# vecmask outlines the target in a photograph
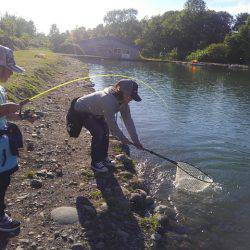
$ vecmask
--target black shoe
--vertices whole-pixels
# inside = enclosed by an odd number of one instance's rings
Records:
[[[105,166],[103,162],[99,162],[97,163],[92,163],[91,165],[92,169],[96,172],[103,173],[105,173],[109,171],[107,167]]]
[[[106,167],[115,167],[115,161],[110,159],[109,157],[106,157],[103,162]]]
[[[0,218],[0,232],[12,232],[16,230],[20,227],[20,222],[18,221],[13,220],[13,219],[6,214],[5,215],[1,220]]]

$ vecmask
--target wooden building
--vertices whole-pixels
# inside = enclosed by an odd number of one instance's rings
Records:
[[[80,44],[86,55],[93,56],[95,56],[103,58],[110,58],[121,59],[134,60],[138,58],[139,58],[139,47],[134,45],[130,44],[124,42],[119,39],[112,37],[104,37],[100,38],[96,38],[85,40],[83,40]]]

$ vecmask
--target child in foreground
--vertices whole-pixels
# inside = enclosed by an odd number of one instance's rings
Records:
[[[22,106],[26,104],[29,100],[26,100],[18,104],[6,101],[6,94],[4,88],[0,85],[0,232],[10,232],[14,231],[20,227],[20,222],[12,219],[10,216],[5,213],[6,206],[4,202],[6,191],[10,183],[11,175],[18,170],[18,148],[22,147],[22,136],[20,131],[16,125],[12,123],[7,122],[7,119],[16,120],[21,120],[20,113]],[[6,47],[0,45],[0,83],[6,83],[13,73],[13,72],[20,73],[24,71],[21,67],[17,66],[15,62],[12,50]],[[35,121],[35,117],[29,117],[27,120],[31,122]]]

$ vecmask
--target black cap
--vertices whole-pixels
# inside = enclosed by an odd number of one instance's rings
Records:
[[[138,94],[138,85],[135,81],[128,79],[122,79],[117,83],[119,83],[121,91],[123,92],[125,91],[130,93],[133,100],[138,101],[136,102],[140,102],[142,100]]]
[[[140,102],[142,100],[140,96],[138,94],[138,84],[134,81],[130,80],[133,82],[133,87],[132,91],[131,96],[133,99],[134,100],[138,102]]]

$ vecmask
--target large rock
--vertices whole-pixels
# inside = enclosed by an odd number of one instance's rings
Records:
[[[165,215],[158,215],[160,214],[156,215],[156,218],[158,223],[157,232],[160,234],[164,234],[169,228],[169,218]]]
[[[36,188],[37,189],[42,187],[42,181],[37,179],[32,179],[30,183],[30,185],[32,188]]]
[[[127,160],[128,159],[126,155],[124,154],[118,154],[120,155],[116,155],[115,158],[117,160],[123,162]]]
[[[151,196],[147,196],[145,201],[147,206],[153,206],[154,204],[154,200]]]
[[[50,171],[48,172],[47,173],[47,178],[52,179],[54,179],[55,175]]]
[[[129,181],[129,183],[132,187],[134,189],[141,189],[145,191],[147,193],[149,193],[149,188],[145,180],[141,178],[134,177],[134,178]]]
[[[167,208],[167,206],[163,205],[158,205],[155,209],[155,213],[162,214],[164,214]]]
[[[130,235],[126,232],[120,229],[118,229],[117,232],[116,232],[119,237],[119,239],[120,237],[122,241],[125,242],[128,240],[129,236]]]
[[[47,170],[45,169],[41,169],[43,170],[37,171],[36,175],[39,177],[46,177],[47,175]]]
[[[171,207],[170,207],[163,205],[158,205],[154,210],[155,213],[158,214],[162,215],[166,215],[173,220],[176,220],[176,215],[177,217],[175,210]]]
[[[145,209],[146,205],[146,199],[147,195],[145,191],[143,190],[138,189],[134,191],[136,192],[134,193],[132,193],[130,199],[131,208],[134,210],[138,210]]]
[[[72,207],[61,207],[54,209],[51,213],[51,217],[52,219],[60,224],[73,224],[77,222],[78,220],[78,214],[76,208]]]
[[[161,238],[162,238],[160,234],[156,233],[154,234],[152,234],[151,237],[152,240],[157,241],[161,240]]]
[[[34,146],[34,142],[30,140],[26,140],[27,150],[29,151],[33,151],[35,147]]]
[[[75,250],[82,250],[86,249],[83,244],[79,243],[76,243],[70,247],[72,248],[70,249]]]

